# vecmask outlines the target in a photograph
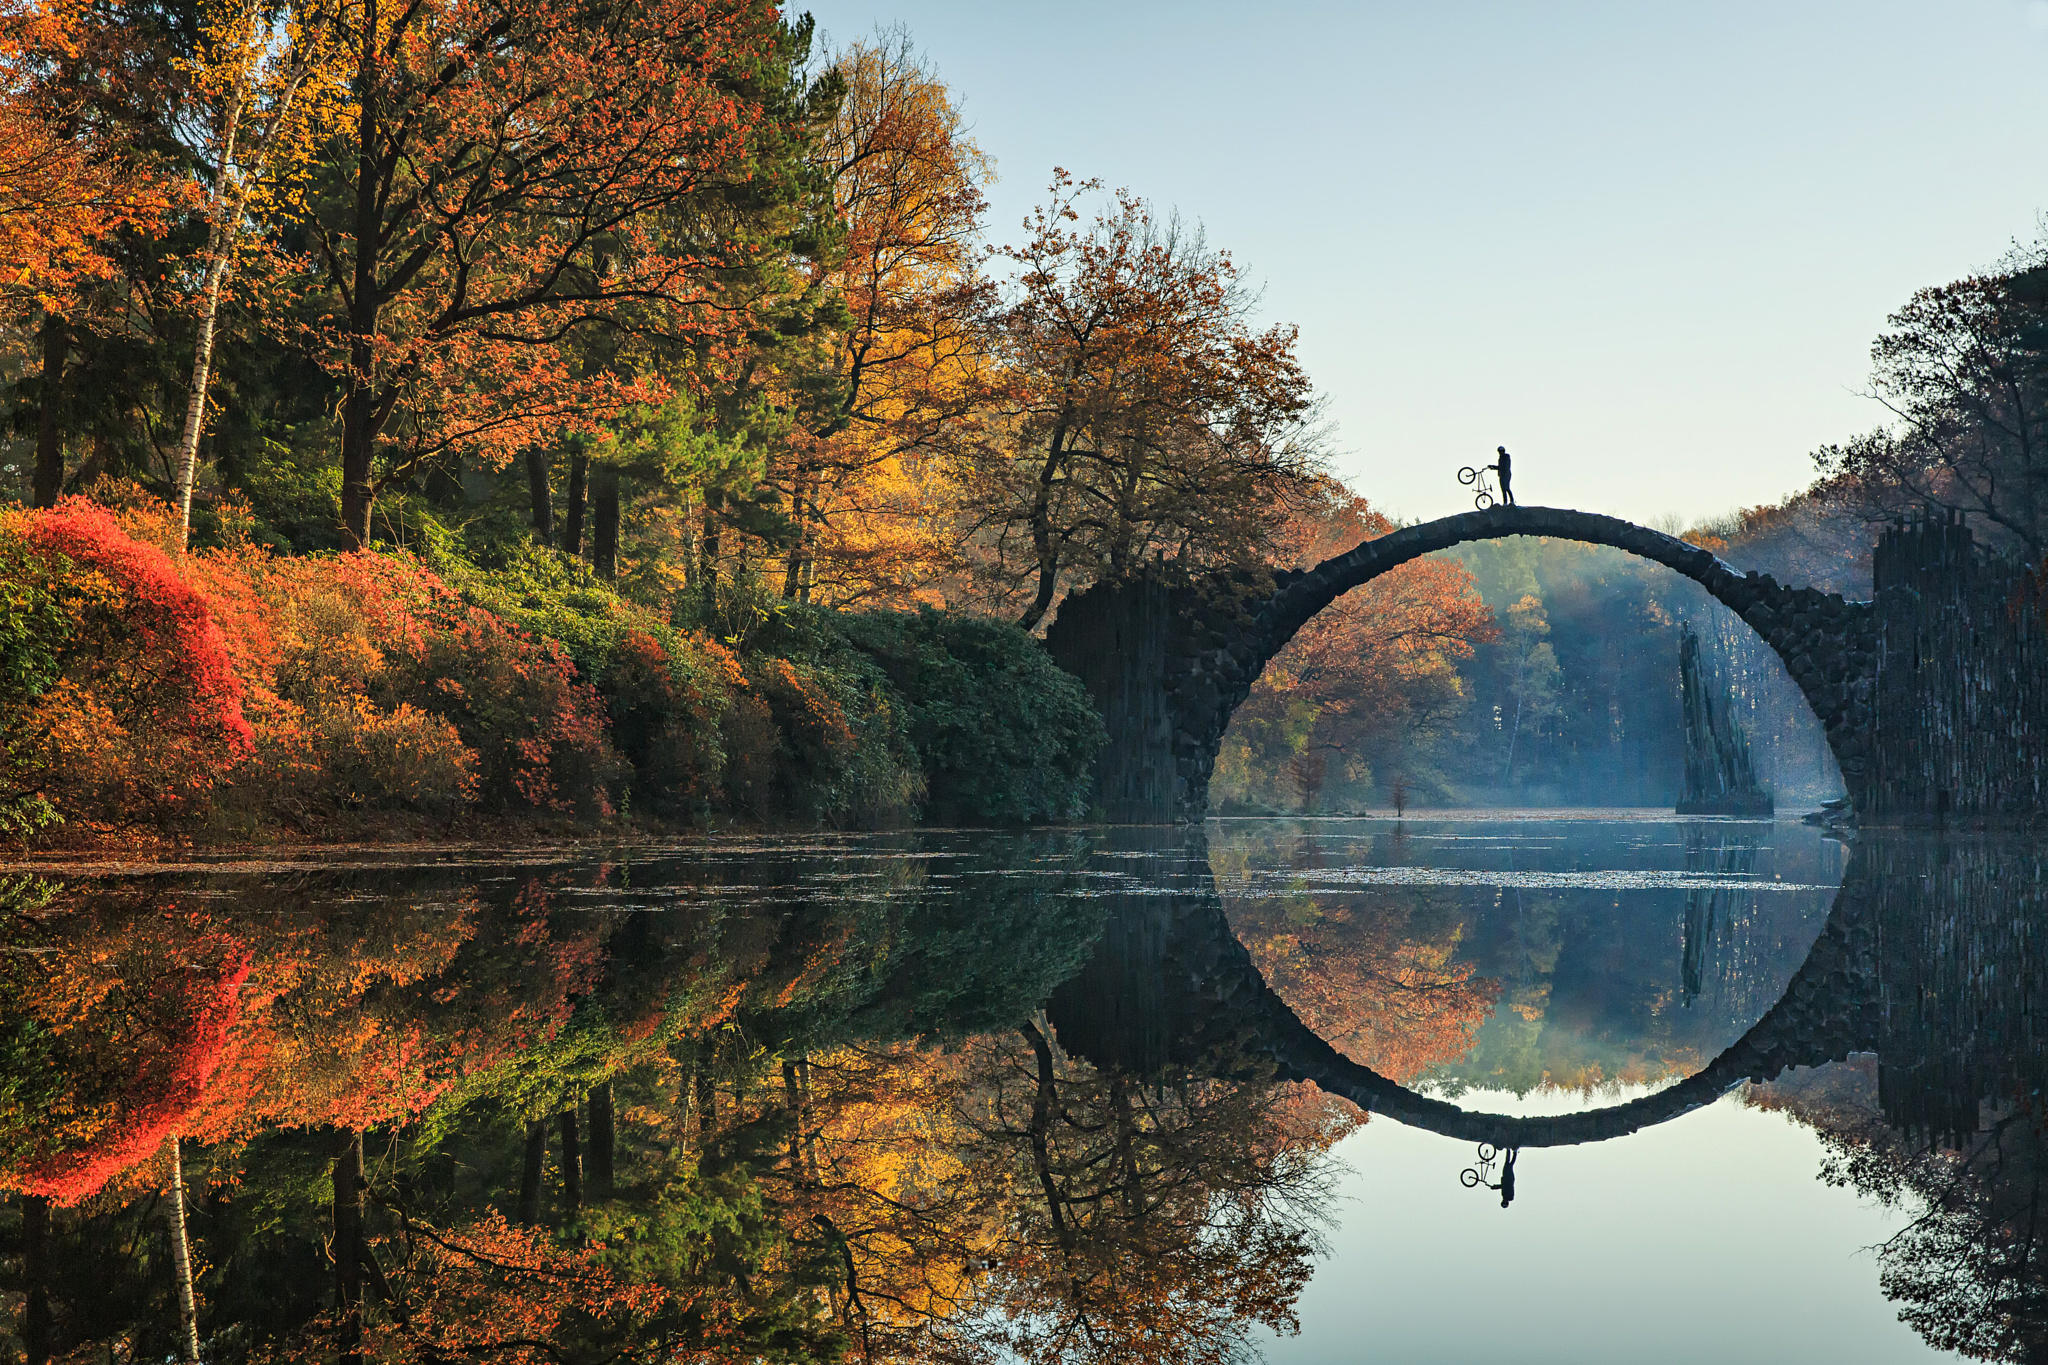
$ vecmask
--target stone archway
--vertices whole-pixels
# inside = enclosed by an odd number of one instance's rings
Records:
[[[1045,641],[1054,658],[1086,684],[1104,713],[1111,740],[1101,764],[1101,804],[1109,820],[1139,822],[1201,819],[1207,809],[1209,777],[1228,722],[1265,666],[1305,624],[1343,594],[1421,556],[1472,541],[1518,536],[1550,537],[1608,546],[1666,566],[1698,584],[1747,622],[1780,658],[1821,722],[1854,803],[1861,809],[1869,772],[1880,633],[1874,606],[1807,588],[1786,588],[1767,575],[1741,573],[1699,546],[1618,518],[1568,509],[1501,506],[1402,528],[1303,571],[1218,572],[1190,578],[1159,567],[1133,578],[1099,584],[1064,600]]]

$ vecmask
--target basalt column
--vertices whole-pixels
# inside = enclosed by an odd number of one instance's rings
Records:
[[[1977,547],[1968,528],[1940,514],[1891,527],[1881,537],[1873,560],[1878,638],[1871,772],[1858,808],[1865,818],[1884,824],[2029,824],[2048,817],[2048,637],[2035,585],[2024,568]]]

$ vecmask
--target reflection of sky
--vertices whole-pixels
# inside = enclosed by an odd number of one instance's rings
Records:
[[[1676,1121],[1598,1146],[1528,1151],[1519,1157],[1516,1203],[1504,1211],[1491,1191],[1463,1189],[1456,1178],[1474,1154],[1461,1143],[1374,1119],[1335,1149],[1346,1166],[1329,1251],[1299,1303],[1300,1337],[1257,1340],[1273,1365],[1320,1365],[1324,1362],[1683,1362],[1859,1362],[1871,1365],[1942,1358],[1899,1321],[1878,1290],[1876,1258],[1867,1251],[1905,1221],[1815,1178],[1822,1152],[1815,1134],[1780,1114],[1749,1109],[1732,1097]],[[1516,1115],[1579,1107],[1577,1097],[1472,1092],[1464,1103]]]
[[[1823,1152],[1812,1130],[1732,1098],[1612,1143],[1523,1153],[1514,1207],[1502,1211],[1495,1194],[1458,1185],[1473,1148],[1380,1118],[1335,1149],[1345,1168],[1329,1251],[1298,1305],[1302,1335],[1258,1342],[1275,1365],[1368,1360],[1411,1362],[1891,1362],[1937,1358],[1880,1294],[1874,1247],[1905,1220],[1816,1179]],[[1458,952],[1507,988],[1468,1063],[1440,1069],[1436,1079],[1478,1082],[1455,1097],[1462,1107],[1519,1116],[1622,1103],[1653,1086],[1602,1084],[1594,1096],[1543,1087],[1520,1098],[1487,1078],[1528,1050],[1538,1071],[1637,1053],[1654,1060],[1685,1040],[1702,1045],[1694,1065],[1747,1026],[1797,967],[1841,879],[1841,851],[1810,828],[1790,823],[1688,828],[1665,812],[1558,821],[1493,814],[1409,822],[1396,843],[1391,822],[1246,823],[1211,830],[1225,899],[1274,894],[1280,885],[1358,917],[1398,911],[1428,895],[1455,907],[1465,927]],[[1716,902],[1723,917],[1783,911],[1740,956],[1751,981],[1724,1018],[1708,1019],[1710,997],[1684,1010],[1665,994],[1677,984],[1678,926],[1693,887],[1727,887]],[[1749,871],[1688,859],[1688,835],[1756,845]],[[1526,1025],[1504,1005],[1515,998],[1538,1012]]]

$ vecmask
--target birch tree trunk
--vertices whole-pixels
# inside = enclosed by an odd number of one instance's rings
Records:
[[[207,250],[185,424],[174,469],[174,485],[180,520],[179,543],[182,550],[189,538],[191,504],[196,476],[197,451],[205,428],[205,412],[221,293],[233,267],[251,181],[263,174],[267,161],[291,115],[310,70],[308,56],[302,51],[297,53],[272,112],[269,136],[258,139],[257,155],[248,167],[237,165],[243,151],[243,119],[248,104],[253,71],[245,69],[238,78],[223,121],[214,189],[210,204]],[[254,22],[253,4],[244,14],[244,22]]]
[[[205,422],[205,409],[220,295],[232,258],[236,232],[231,216],[240,210],[239,197],[233,193],[233,178],[245,98],[238,83],[238,92],[229,105],[223,125],[214,192],[209,209],[207,252],[185,422],[174,472],[174,485],[180,520],[179,547],[182,552],[189,540],[190,514],[196,470],[196,456]]]
[[[200,1358],[196,1303],[187,1219],[185,1184],[182,1169],[181,1138],[173,1136],[165,1143],[169,1162],[169,1230],[180,1321],[178,1340],[179,1359],[189,1365],[196,1365]]]

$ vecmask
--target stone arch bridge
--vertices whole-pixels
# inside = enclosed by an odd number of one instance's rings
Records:
[[[1188,577],[1164,565],[1067,596],[1045,638],[1051,655],[1090,689],[1111,735],[1099,768],[1101,808],[1111,821],[1142,823],[1197,820],[1207,811],[1209,780],[1226,727],[1264,667],[1304,625],[1343,594],[1426,554],[1467,542],[1516,536],[1550,537],[1608,546],[1662,564],[1696,583],[1746,621],[1781,659],[1820,721],[1859,815],[2036,818],[2048,807],[2048,647],[2039,620],[2010,610],[2019,571],[1976,550],[1965,526],[1931,518],[1886,530],[1874,556],[1876,600],[1859,602],[1735,569],[1701,547],[1622,519],[1569,509],[1501,505],[1396,530],[1304,571],[1222,571]]]

